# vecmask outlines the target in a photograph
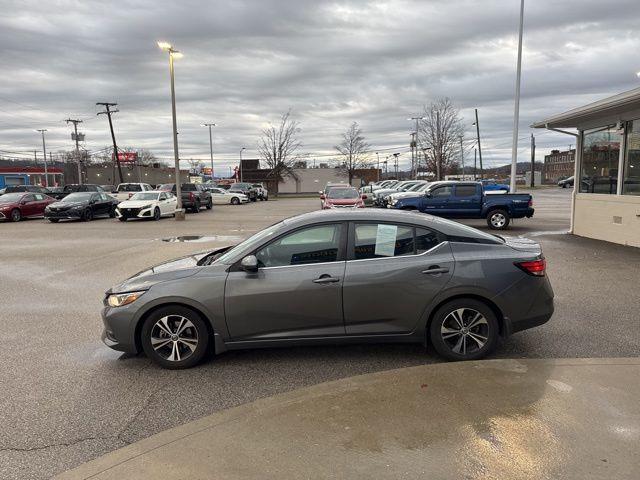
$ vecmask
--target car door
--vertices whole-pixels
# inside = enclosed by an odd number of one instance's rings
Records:
[[[446,216],[450,215],[450,207],[449,203],[453,193],[453,185],[442,185],[434,188],[426,193],[422,203],[422,207],[421,211],[435,215]]]
[[[432,300],[451,278],[454,268],[454,260],[450,246],[443,235],[431,229],[405,224],[385,222],[358,223],[350,224],[348,250],[343,291],[343,305],[346,334],[351,335],[382,334],[401,334],[413,331],[426,308]]]
[[[40,193],[34,193],[34,206],[33,213],[30,215],[37,216],[44,216],[44,210],[48,203],[46,199],[47,198],[44,194]]]
[[[91,195],[90,202],[90,207],[92,211],[94,216],[102,215],[105,214],[105,202],[101,199],[100,194],[96,193]]]
[[[225,204],[230,202],[231,195],[227,195],[227,192],[217,188],[215,188],[210,190],[211,196],[212,194],[212,199],[214,204]]]
[[[31,193],[22,197],[20,209],[21,211],[21,215],[24,217],[34,216],[38,214],[37,212],[38,208],[38,204],[35,197],[35,194]]]
[[[235,340],[264,340],[320,336],[345,335],[342,308],[342,287],[345,267],[344,254],[346,246],[346,223],[337,222],[308,226],[286,233],[255,250],[259,268],[255,274],[232,267],[228,276],[225,289],[225,312],[230,335]]]
[[[464,218],[477,217],[481,214],[482,202],[481,188],[479,185],[471,184],[459,184],[455,185],[453,194],[449,201],[450,217]]]

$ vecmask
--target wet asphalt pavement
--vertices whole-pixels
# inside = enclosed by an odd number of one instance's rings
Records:
[[[0,345],[0,424],[0,478],[47,478],[112,450],[166,429],[234,405],[321,382],[393,368],[441,361],[418,346],[391,345],[270,349],[226,353],[188,371],[164,371],[151,364],[145,357],[126,357],[105,347],[100,341],[101,325],[99,314],[105,289],[147,266],[175,257],[233,243],[282,218],[318,208],[318,199],[298,198],[238,206],[222,206],[187,217],[187,221],[129,222],[102,219],[87,223],[50,224],[41,219],[0,225]],[[627,300],[638,296],[640,250],[562,234],[568,230],[570,190],[552,189],[535,192],[536,217],[516,221],[508,234],[534,237],[542,243],[548,262],[549,275],[556,294],[556,313],[548,325],[512,336],[498,350],[493,358],[617,357],[636,356],[640,348],[637,307]],[[196,242],[161,241],[184,235],[213,237]],[[487,228],[483,221],[465,221],[467,225]]]

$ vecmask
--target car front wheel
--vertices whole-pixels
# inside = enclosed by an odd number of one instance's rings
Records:
[[[20,210],[16,208],[17,209],[12,210],[10,215],[11,221],[15,222],[19,222],[20,221],[22,217],[21,212]]]
[[[234,197],[230,199],[232,200],[231,201],[230,203],[234,205],[238,205],[240,202],[238,197]]]
[[[477,300],[461,298],[449,302],[441,307],[435,314],[429,327],[429,338],[434,348],[439,355],[449,360],[474,360],[482,358],[494,350],[497,344],[499,335],[499,328],[497,318],[491,309],[485,304]]]
[[[143,349],[148,357],[163,368],[174,369],[181,369],[193,367],[202,360],[208,350],[209,336],[204,319],[197,313],[189,308],[180,306],[166,306],[155,311],[145,320],[141,333],[141,342]]]

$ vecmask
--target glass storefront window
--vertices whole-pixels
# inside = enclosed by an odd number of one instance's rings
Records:
[[[590,130],[583,133],[581,173],[581,180],[579,186],[579,193],[617,194],[617,182],[619,159],[622,136],[620,130],[612,126]]]
[[[640,120],[635,120],[627,123],[626,136],[626,148],[624,162],[624,169],[622,193],[628,195],[640,195]]]

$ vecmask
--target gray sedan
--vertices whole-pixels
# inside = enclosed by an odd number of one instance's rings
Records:
[[[479,359],[492,352],[500,338],[547,322],[553,313],[553,292],[545,271],[546,265],[539,244],[525,239],[503,239],[445,219],[407,212],[371,210],[312,212],[284,220],[260,232],[236,246],[182,258],[142,271],[105,293],[103,342],[114,349],[134,353],[143,351],[154,361],[165,368],[187,368],[200,362],[210,350],[217,354],[233,349],[276,346],[374,342],[414,342],[432,346],[437,353],[449,360]]]

